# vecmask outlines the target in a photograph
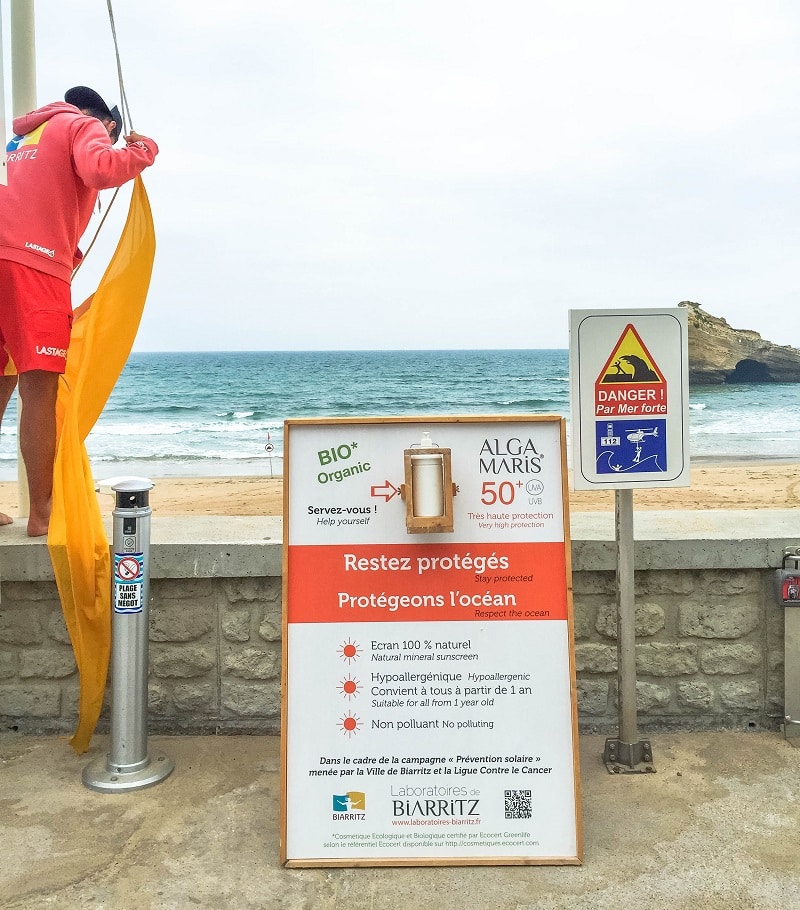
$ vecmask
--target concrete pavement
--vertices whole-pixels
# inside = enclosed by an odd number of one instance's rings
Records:
[[[420,910],[540,910],[632,907],[659,910],[773,910],[800,906],[800,752],[777,733],[648,734],[654,750],[656,774],[612,776],[602,763],[603,737],[583,736],[580,741],[584,847],[583,866],[284,869],[279,865],[279,738],[255,736],[210,737],[149,737],[150,752],[162,750],[177,763],[173,776],[153,787],[133,793],[99,794],[81,784],[83,766],[108,750],[107,736],[97,736],[89,755],[76,756],[63,738],[0,734],[0,905],[7,910],[38,910],[46,907],[121,910],[177,910],[226,907],[232,910]]]

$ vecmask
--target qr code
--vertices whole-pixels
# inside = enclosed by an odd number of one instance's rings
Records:
[[[505,818],[508,819],[532,818],[532,790],[504,790],[505,804]]]

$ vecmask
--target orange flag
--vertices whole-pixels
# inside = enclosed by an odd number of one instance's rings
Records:
[[[70,743],[78,754],[87,751],[102,708],[111,648],[111,583],[109,546],[84,442],[104,407],[132,349],[144,307],[155,254],[155,236],[149,201],[140,177],[135,178],[128,217],[114,255],[86,309],[75,319],[64,378],[59,387],[57,410],[58,442],[54,470],[53,503],[47,542],[65,618],[80,676],[78,725]]]

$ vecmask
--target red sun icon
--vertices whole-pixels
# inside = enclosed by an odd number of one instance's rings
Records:
[[[344,696],[350,699],[359,693],[360,685],[357,679],[355,679],[348,675],[348,677],[341,681],[339,685],[340,690]]]
[[[361,652],[360,646],[355,642],[349,639],[339,647],[339,652],[342,658],[342,659],[350,663],[357,659]]]
[[[361,721],[356,715],[349,713],[340,719],[339,724],[344,735],[348,736],[348,738],[357,733],[361,727]]]

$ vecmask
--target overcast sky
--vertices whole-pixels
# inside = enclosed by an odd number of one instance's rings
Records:
[[[145,175],[158,237],[157,259],[137,350],[567,347],[569,309],[667,307],[691,299],[737,327],[754,329],[770,340],[800,346],[800,200],[798,193],[800,106],[800,4],[787,0],[673,0],[669,3],[614,0],[258,0],[116,0],[114,10],[126,89],[135,129],[158,140],[162,153]],[[36,0],[38,104],[62,98],[67,86],[88,83],[113,104],[120,98],[106,0]],[[101,274],[128,205],[121,196],[91,267]],[[88,267],[75,286],[76,304],[97,278]],[[8,0],[1,0],[6,51],[9,37]],[[6,88],[9,96],[10,66],[5,52]]]

